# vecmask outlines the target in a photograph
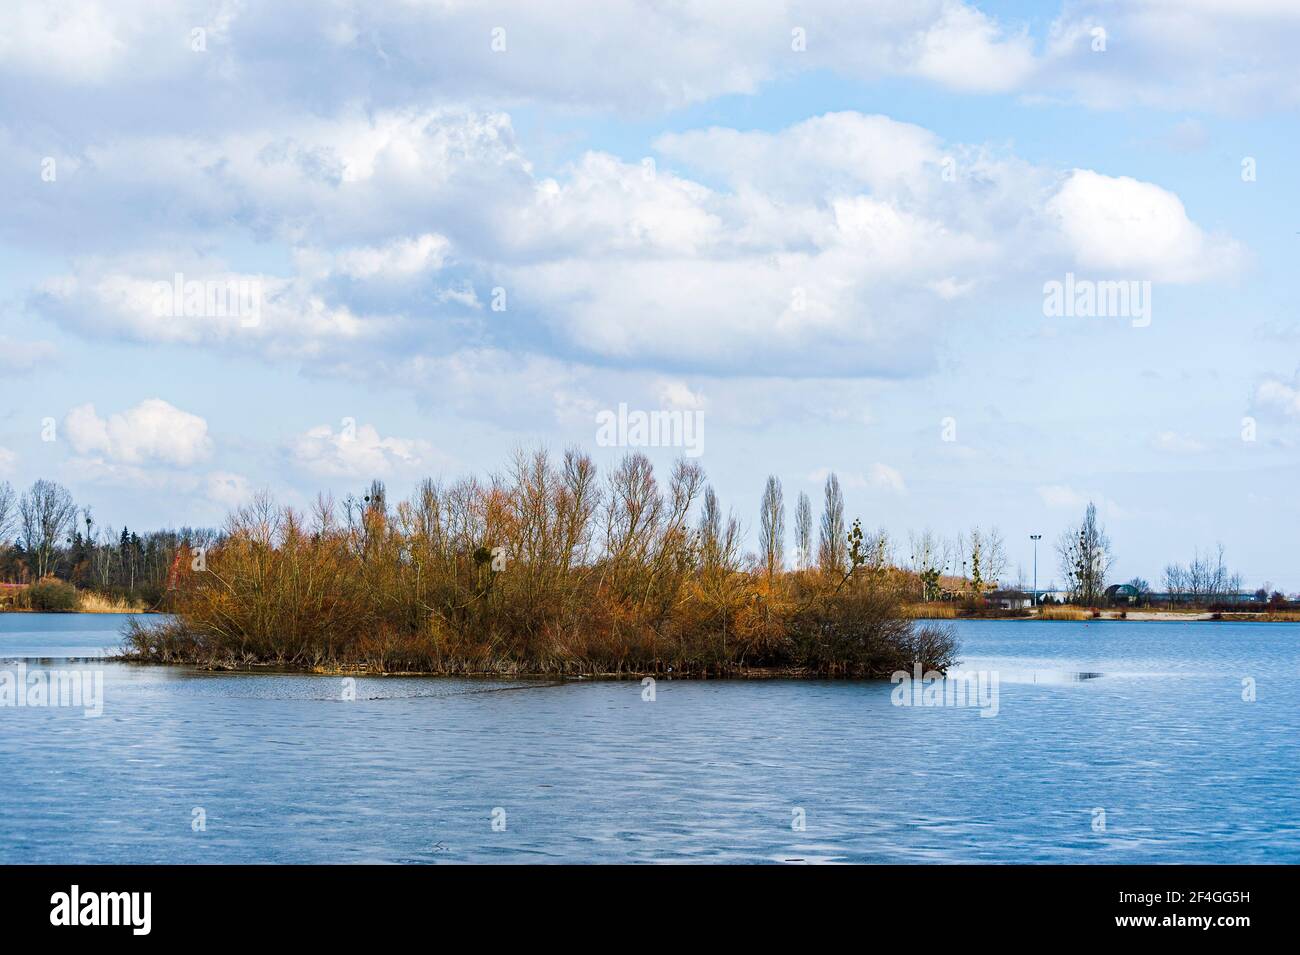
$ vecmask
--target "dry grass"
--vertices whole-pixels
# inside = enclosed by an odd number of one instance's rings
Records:
[[[1067,606],[1039,606],[1038,620],[1077,621],[1093,619],[1093,613],[1090,609]]]
[[[957,607],[950,602],[907,603],[900,608],[902,613],[910,619],[955,619],[957,615]]]
[[[112,597],[82,590],[78,595],[77,611],[83,613],[143,613],[146,609],[143,604],[135,603],[121,597]]]
[[[941,671],[951,664],[956,642],[944,629],[915,625],[900,614],[895,586],[884,571],[767,573],[743,561],[737,521],[723,518],[697,464],[681,460],[662,486],[645,456],[632,453],[601,483],[589,458],[569,451],[557,466],[540,452],[517,456],[506,474],[442,487],[426,481],[411,499],[390,507],[379,484],[363,502],[320,500],[310,520],[265,498],[231,516],[224,542],[206,553],[207,570],[182,574],[174,600],[177,624],[133,628],[128,637],[135,659],[239,667],[263,664],[309,668],[363,667],[374,672],[614,674],[672,672],[676,675],[721,675],[761,669],[782,669],[837,676],[879,676],[917,664]],[[702,497],[704,511],[698,523],[687,519]]]

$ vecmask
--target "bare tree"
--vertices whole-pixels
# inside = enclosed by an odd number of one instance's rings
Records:
[[[843,497],[837,476],[832,472],[827,478],[824,491],[824,507],[821,519],[818,561],[820,569],[824,572],[835,574],[843,574],[847,568],[848,549]]]
[[[700,561],[703,568],[710,569],[717,567],[720,555],[720,540],[722,532],[722,517],[717,495],[711,485],[706,487],[703,498],[702,510],[697,533]]]
[[[1164,569],[1164,586],[1169,598],[1171,608],[1181,597],[1185,590],[1185,571],[1179,564],[1171,563]]]
[[[114,559],[119,557],[115,532],[111,526],[101,530],[96,540],[92,555],[92,564],[96,582],[103,589],[107,589],[110,583],[113,567]]]
[[[1008,565],[1003,538],[997,528],[984,530],[976,526],[970,532],[968,536],[958,534],[958,551],[961,556],[962,574],[970,580],[977,595],[988,588],[997,586]]]
[[[1235,596],[1241,590],[1241,575],[1229,572],[1225,560],[1225,550],[1220,542],[1215,549],[1204,554],[1197,548],[1192,561],[1188,565],[1170,564],[1165,569],[1165,584],[1172,600],[1184,597],[1194,603],[1209,605]]]
[[[16,499],[13,487],[7,482],[0,482],[0,550],[4,549],[8,541],[8,536],[13,528],[15,522],[16,508]]]
[[[1008,564],[1004,540],[997,526],[993,527],[984,533],[984,575],[986,580],[995,586],[999,585],[1002,576],[1007,572]]]
[[[797,570],[808,570],[813,564],[812,544],[812,537],[813,519],[810,499],[806,493],[800,492],[797,503],[795,517],[795,535]]]
[[[785,517],[783,491],[779,479],[775,476],[768,476],[760,511],[760,560],[770,579],[782,570],[784,549]]]
[[[1077,527],[1063,531],[1057,545],[1060,568],[1072,601],[1088,606],[1098,603],[1105,589],[1105,580],[1113,561],[1109,539],[1097,522],[1095,504],[1089,502],[1083,522]]]
[[[909,533],[910,555],[910,568],[920,581],[922,601],[937,600],[941,592],[940,578],[949,560],[948,545],[939,541],[928,528],[919,535]]]
[[[1149,605],[1150,602],[1151,590],[1149,583],[1144,579],[1139,577],[1133,577],[1127,583],[1135,592],[1135,603],[1139,605]]]
[[[38,480],[21,497],[18,510],[21,535],[24,547],[29,553],[37,580],[55,571],[61,538],[70,532],[77,513],[77,509],[69,492],[61,486],[51,481]]]

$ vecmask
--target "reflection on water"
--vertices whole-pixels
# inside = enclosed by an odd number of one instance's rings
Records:
[[[1300,862],[1299,627],[1291,625],[961,621],[962,669],[1000,674],[999,714],[990,720],[974,708],[891,705],[891,684],[800,681],[659,681],[654,702],[643,702],[640,683],[359,677],[350,703],[339,678],[288,674],[225,674],[91,662],[105,672],[104,716],[91,720],[71,708],[0,708],[0,762],[7,786],[0,802],[0,862],[255,862],[732,861],[801,864],[839,862]],[[116,645],[121,618],[0,614],[0,659],[56,660]],[[1106,831],[1092,829],[1092,808],[1106,808]],[[1256,701],[1243,701],[1244,678],[1256,680]],[[195,809],[202,809],[206,829],[194,831]]]
[[[1019,683],[1066,684],[1098,679],[1108,675],[1099,672],[1040,669],[1033,670],[999,670],[1000,679],[1004,682]],[[1147,674],[1110,674],[1110,676],[1124,677],[1137,675],[1141,676]]]

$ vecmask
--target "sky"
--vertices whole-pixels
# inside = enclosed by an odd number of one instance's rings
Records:
[[[890,531],[905,559],[908,532],[997,526],[1008,544],[1008,579],[1032,577],[1031,534],[1040,534],[1039,586],[1059,576],[1052,544],[1093,500],[1114,546],[1113,580],[1160,579],[1164,566],[1220,544],[1246,584],[1300,591],[1298,464],[1300,373],[1295,297],[1300,8],[1293,0],[1136,0],[1120,3],[800,2],[555,2],[132,0],[6,0],[0,21],[0,481],[58,480],[107,527],[214,525],[260,489],[301,508],[325,490],[341,497],[381,478],[399,496],[425,478],[500,471],[515,448],[581,446],[603,467],[642,449],[662,468],[689,451],[753,537],[766,476],[818,502],[827,472],[840,475],[849,518]],[[602,439],[596,422],[620,409],[699,416],[698,445],[639,448]],[[1074,306],[1052,308],[1053,282]]]

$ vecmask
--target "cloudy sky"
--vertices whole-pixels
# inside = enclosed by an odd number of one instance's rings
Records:
[[[782,477],[788,500],[838,471],[851,515],[896,533],[997,525],[1008,540],[1012,568],[1031,572],[1030,532],[1051,540],[1094,499],[1115,545],[1115,576],[1158,579],[1164,564],[1221,541],[1248,583],[1300,589],[1297,547],[1300,332],[1295,315],[1300,9],[1293,0],[1145,0],[1052,4],[927,0],[735,2],[369,0],[257,3],[234,0],[6,0],[0,21],[0,481],[60,480],[107,525],[211,524],[259,487],[300,505],[325,488],[344,495],[378,476],[403,494],[419,479],[499,468],[514,447],[583,445],[604,466],[624,451],[596,445],[596,415],[608,409],[701,411],[703,464],[724,500],[753,527],[766,474]],[[1068,278],[1149,289],[1146,315],[1046,315],[1044,286]],[[249,290],[226,314],[185,308],[183,286]],[[1053,577],[1056,560],[1043,550],[1039,581]],[[182,295],[159,298],[181,275]]]

